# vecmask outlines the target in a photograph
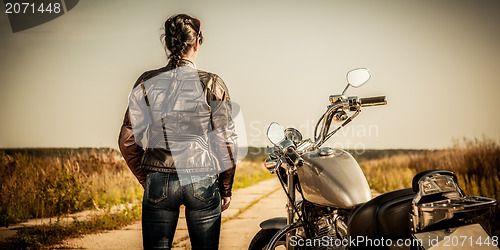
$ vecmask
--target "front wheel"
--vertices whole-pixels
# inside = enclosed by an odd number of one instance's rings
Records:
[[[253,238],[250,244],[249,249],[250,250],[264,250],[272,238],[279,230],[277,229],[261,229]],[[276,250],[277,249],[286,249],[286,244],[285,237],[282,237],[282,239],[279,239]]]

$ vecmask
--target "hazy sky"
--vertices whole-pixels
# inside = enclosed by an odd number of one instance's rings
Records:
[[[136,79],[143,71],[163,66],[167,61],[159,39],[163,22],[172,14],[185,12],[201,19],[205,39],[196,63],[199,68],[218,73],[227,84],[233,101],[241,104],[249,145],[261,146],[268,144],[264,136],[265,129],[272,120],[286,126],[296,126],[307,136],[311,136],[316,119],[325,111],[329,95],[341,93],[346,84],[345,75],[348,70],[360,67],[370,68],[372,79],[361,88],[348,90],[347,95],[368,96],[387,95],[388,106],[366,108],[349,127],[331,140],[331,144],[343,147],[390,148],[436,148],[450,146],[453,138],[485,136],[500,140],[499,93],[500,39],[500,1],[425,0],[417,1],[191,1],[82,0],[76,7],[61,17],[28,30],[12,33],[6,14],[0,13],[0,77],[0,147],[117,147],[117,138],[127,104],[128,95]]]

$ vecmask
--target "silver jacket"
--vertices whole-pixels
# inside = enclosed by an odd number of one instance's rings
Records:
[[[215,74],[196,69],[192,63],[186,60],[181,60],[175,68],[171,62],[165,67],[146,72],[139,77],[129,97],[129,106],[127,110],[120,134],[119,143],[120,149],[128,165],[140,182],[144,184],[146,171],[154,171],[183,174],[196,173],[219,173],[219,183],[222,196],[231,196],[231,189],[234,176],[236,153],[236,135],[231,113],[232,109],[227,88],[222,79]]]

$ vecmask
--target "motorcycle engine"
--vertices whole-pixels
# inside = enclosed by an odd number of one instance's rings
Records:
[[[347,235],[346,217],[342,216],[342,211],[341,211],[326,207],[319,207],[307,202],[309,204],[303,204],[304,212],[308,226],[310,237],[320,244],[314,247],[313,249],[329,249],[345,249],[344,246],[335,243],[341,242]]]
[[[335,240],[337,238],[334,221],[332,217],[332,216],[327,215],[322,217],[321,217],[316,220],[314,229],[315,231],[315,237],[320,238],[322,238],[326,236]]]

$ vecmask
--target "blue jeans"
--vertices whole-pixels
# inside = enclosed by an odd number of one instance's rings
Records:
[[[190,183],[186,185],[181,185],[177,174],[170,174],[158,172],[150,172],[147,176],[144,194],[142,216],[143,243],[144,249],[171,249],[179,215],[179,209],[181,204],[185,204],[185,213],[191,245],[193,249],[218,249],[221,221],[221,199],[216,175],[195,175],[191,176],[181,175],[181,178],[190,178],[190,181],[183,181],[182,183]]]

